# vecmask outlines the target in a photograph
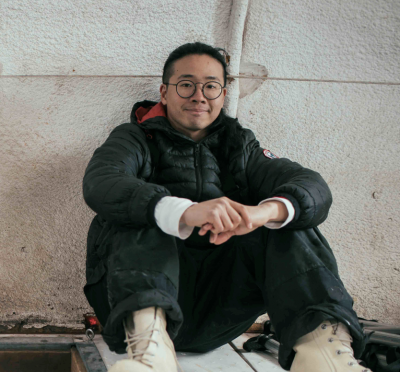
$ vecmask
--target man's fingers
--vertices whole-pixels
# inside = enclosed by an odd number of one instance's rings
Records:
[[[234,232],[232,231],[226,231],[228,232],[224,232],[217,235],[213,234],[211,234],[210,239],[210,243],[217,245],[223,244],[224,243],[230,239],[234,234]]]
[[[207,232],[208,231],[212,229],[213,227],[213,225],[209,223],[205,223],[207,224],[203,225],[199,231],[199,235],[205,235]]]
[[[229,204],[227,207],[227,211],[231,220],[232,224],[233,224],[231,229],[228,230],[233,230],[237,228],[242,220],[242,219],[239,213]]]
[[[248,211],[248,207],[239,203],[233,201],[226,197],[220,198],[200,203],[189,207],[184,213],[182,217],[183,222],[190,226],[198,226],[202,228],[200,231],[200,235],[204,235],[207,231],[212,231],[215,235],[223,232],[236,230],[240,224],[244,224],[248,228],[252,228],[252,223],[250,215]],[[203,228],[202,227],[208,224],[212,225],[212,227]]]
[[[221,215],[221,220],[223,224],[224,229],[220,232],[224,231],[228,231],[231,230],[235,228],[235,225],[229,212],[228,211],[229,206],[227,206],[227,209],[223,211],[223,212]],[[240,219],[240,216],[239,217]]]
[[[234,224],[232,221],[227,209],[232,207],[225,201],[220,201],[213,209],[210,214],[210,218],[208,222],[213,225],[213,229],[211,230],[214,234],[218,234],[224,231],[232,230],[234,228]],[[233,212],[236,213],[238,212]]]
[[[213,233],[218,234],[223,231],[224,231],[224,226],[222,220],[221,222],[221,217],[219,213],[217,211],[213,211],[211,220],[208,222],[213,225],[212,229],[211,230]]]
[[[230,231],[236,229],[240,223],[242,219],[240,215],[231,205],[232,201],[227,198],[221,198],[218,204],[213,212],[213,218],[219,217],[223,227],[223,229],[219,230],[220,227],[219,224],[215,225],[212,221],[208,221],[214,224],[214,228],[212,231],[213,233],[218,234],[225,231]]]
[[[231,204],[235,210],[239,213],[245,224],[248,228],[252,228],[252,220],[250,215],[246,207],[246,206],[243,205],[239,203],[231,201]]]
[[[218,235],[213,233],[212,231],[210,234],[210,243],[215,243],[213,242],[217,239]]]

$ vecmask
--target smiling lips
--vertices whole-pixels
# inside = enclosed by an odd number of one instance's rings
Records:
[[[208,110],[200,109],[185,109],[188,111],[194,114],[202,114],[208,112]]]

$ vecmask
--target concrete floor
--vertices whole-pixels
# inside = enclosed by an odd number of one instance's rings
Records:
[[[243,343],[250,338],[255,336],[255,334],[243,334],[232,342],[210,352],[202,354],[192,353],[186,353],[178,352],[177,354],[179,363],[184,372],[202,372],[206,371],[211,372],[217,371],[236,372],[249,372],[253,371],[260,372],[273,372],[284,371],[279,365],[275,355],[267,353],[246,352],[242,347]],[[100,335],[96,335],[94,341],[102,357],[104,362],[108,368],[118,360],[126,358],[126,355],[119,355],[109,351],[107,346]]]

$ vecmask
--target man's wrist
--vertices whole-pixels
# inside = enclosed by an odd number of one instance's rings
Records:
[[[181,217],[185,210],[194,204],[197,204],[188,199],[169,196],[166,196],[159,201],[156,206],[155,211],[155,219],[157,224],[161,230],[168,234],[184,239],[189,236],[193,229],[181,223]]]
[[[285,221],[288,217],[288,212],[287,208],[283,202],[272,200],[273,201],[268,201],[257,206],[262,211],[263,219],[263,225],[264,225],[269,222],[281,222]]]
[[[196,202],[195,204],[191,205],[185,210],[181,216],[180,220],[179,221],[180,224],[186,224],[187,226],[187,222],[186,219],[187,213],[186,213],[188,209],[191,209],[189,208],[193,207],[193,205],[197,204]]]

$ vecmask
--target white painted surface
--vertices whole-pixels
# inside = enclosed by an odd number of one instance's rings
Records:
[[[3,66],[3,75],[10,75],[160,75],[164,63],[170,52],[178,46],[187,42],[200,41],[225,47],[231,6],[231,1],[221,0],[196,0],[191,2],[170,0],[137,1],[121,0],[116,1],[98,0],[79,2],[69,0],[60,2],[48,0],[25,1],[2,0],[0,22],[0,62]]]
[[[240,59],[242,48],[243,33],[248,6],[248,0],[233,0],[231,9],[227,45],[227,50],[232,56],[229,63],[229,73],[232,75],[239,75]],[[239,83],[238,79],[233,79],[231,82],[229,87],[230,93],[225,100],[225,106],[227,114],[234,117],[237,117],[237,109],[239,98]]]
[[[179,363],[185,372],[222,371],[247,372],[251,372],[252,370],[248,365],[233,349],[229,344],[223,346],[209,352],[203,354],[193,353],[186,353],[178,352],[177,355]]]
[[[227,344],[210,352],[201,354],[197,353],[189,353],[177,352],[177,356],[179,364],[185,372],[223,371],[244,372],[253,370],[246,363],[232,348],[229,344]],[[126,359],[128,354],[118,354],[111,352],[101,336],[96,334],[94,341],[98,349],[107,368],[108,369],[119,360]]]
[[[317,79],[335,79],[339,80],[400,82],[400,54],[399,41],[400,19],[400,2],[396,0],[359,0],[347,2],[339,2],[332,0],[309,0],[305,1],[287,0],[254,0],[250,2],[244,38],[242,59],[267,66],[269,77]]]

